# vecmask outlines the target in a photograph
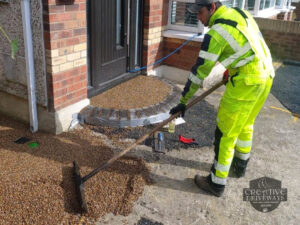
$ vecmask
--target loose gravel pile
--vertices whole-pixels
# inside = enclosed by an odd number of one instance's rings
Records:
[[[79,208],[76,198],[72,163],[75,159],[80,166],[83,175],[89,172],[100,164],[112,157],[113,151],[102,142],[101,138],[92,135],[91,131],[86,128],[62,134],[57,136],[40,132],[36,134],[31,134],[27,126],[0,115],[0,225],[41,224],[93,224],[96,219],[110,212],[115,214],[128,215],[131,211],[134,203],[142,193],[145,185],[151,183],[149,176],[149,170],[144,161],[138,158],[123,157],[106,170],[99,173],[85,183],[86,200],[88,204],[89,213],[84,215],[78,214]],[[14,140],[26,136],[40,145],[35,148],[29,148],[28,143],[22,144],[16,144]]]
[[[121,110],[125,110],[146,107],[150,106],[163,101],[171,92],[171,88],[166,84],[157,78],[145,76],[138,76],[115,87],[95,97],[91,98],[91,104],[94,106],[98,106],[104,108],[112,108]]]

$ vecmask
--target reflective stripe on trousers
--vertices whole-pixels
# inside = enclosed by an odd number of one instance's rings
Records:
[[[263,105],[270,91],[273,79],[270,76],[265,83],[257,85],[246,85],[244,81],[240,79],[235,81],[235,87],[231,83],[227,83],[225,93],[221,100],[218,112],[217,126],[215,144],[216,161],[212,169],[213,174],[212,179],[213,183],[224,185],[229,172],[228,165],[230,166],[234,155],[244,160],[248,159],[250,157],[250,153],[252,142],[253,130],[253,126],[255,119]]]

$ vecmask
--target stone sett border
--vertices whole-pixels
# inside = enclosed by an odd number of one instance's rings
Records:
[[[178,104],[179,100],[181,96],[181,90],[177,87],[170,81],[160,77],[154,77],[160,80],[166,84],[171,88],[171,92],[163,101],[153,105],[147,107],[131,109],[127,110],[120,110],[108,108],[102,108],[90,105],[85,108],[80,112],[80,116],[84,123],[92,125],[101,125],[119,128],[132,127],[143,126],[157,123],[161,122],[169,117],[169,112],[171,108]]]

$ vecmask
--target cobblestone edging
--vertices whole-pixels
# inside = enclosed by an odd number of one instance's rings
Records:
[[[85,123],[92,125],[102,125],[114,127],[119,128],[143,126],[158,123],[168,118],[170,109],[176,105],[179,101],[181,94],[181,90],[168,80],[162,78],[156,77],[160,80],[166,84],[171,87],[171,91],[169,95],[162,102],[146,107],[127,110],[120,110],[108,108],[102,108],[90,105],[83,109],[80,113],[81,117]]]

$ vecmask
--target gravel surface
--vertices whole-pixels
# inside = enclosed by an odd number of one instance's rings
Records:
[[[128,215],[131,211],[134,203],[142,193],[145,185],[151,183],[149,176],[149,170],[144,161],[138,158],[124,157],[106,170],[101,172],[86,182],[85,187],[86,200],[88,204],[89,213],[84,215],[78,213],[79,209],[75,193],[75,187],[73,179],[73,172],[72,161],[76,159],[81,169],[81,174],[85,175],[100,164],[112,157],[114,151],[107,146],[99,136],[95,136],[88,128],[81,129],[55,136],[50,134],[42,133],[31,134],[27,125],[16,122],[1,115],[0,120],[0,225],[13,224],[93,224],[96,219],[110,212],[115,214]],[[31,142],[17,145],[14,141],[21,137],[27,137],[39,143],[39,147],[31,148],[27,145]]]
[[[104,108],[108,108],[121,109],[125,110],[146,107],[150,106],[163,101],[171,92],[171,88],[166,84],[160,80],[154,77],[144,76],[138,76],[115,87],[101,94],[91,98],[91,105],[98,106]]]

